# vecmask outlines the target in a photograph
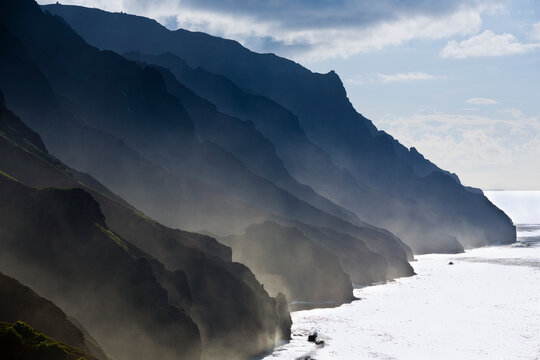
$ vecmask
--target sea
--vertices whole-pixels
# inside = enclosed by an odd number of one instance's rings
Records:
[[[273,353],[264,358],[268,360],[283,359],[331,359],[356,360],[369,359],[394,360],[442,359],[469,360],[527,360],[540,359],[540,191],[485,191],[486,196],[497,206],[506,212],[517,227],[518,242],[512,245],[484,247],[468,250],[464,254],[451,255],[434,254],[418,256],[412,264],[417,275],[382,284],[353,290],[358,300],[332,309],[317,309],[293,312],[292,340],[276,348]],[[324,344],[316,345],[306,339],[315,331]]]

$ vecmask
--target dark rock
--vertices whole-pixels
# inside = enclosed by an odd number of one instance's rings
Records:
[[[333,302],[336,306],[352,300],[352,287],[350,278],[342,269],[339,258],[322,246],[312,240],[296,228],[281,225],[270,221],[259,224],[250,225],[243,235],[233,236],[221,239],[224,243],[232,247],[234,260],[249,265],[270,295],[274,296],[281,291],[292,301],[321,302]]]
[[[287,299],[285,295],[279,292],[276,297],[276,306],[278,318],[278,332],[276,335],[277,340],[287,341],[291,339],[291,331],[292,321],[288,306]]]
[[[451,261],[447,264],[449,265],[453,265],[455,264]]]
[[[318,340],[316,340],[318,336],[318,334],[319,333],[315,332],[309,335],[308,336],[308,342],[315,342]]]
[[[30,286],[41,295],[51,300],[65,311],[77,318],[90,331],[106,352],[120,359],[156,356],[163,359],[197,359],[200,354],[200,336],[198,327],[184,311],[168,303],[167,291],[158,283],[148,262],[138,255],[139,250],[108,228],[98,205],[89,193],[81,189],[55,189],[51,188],[36,190],[0,174],[0,262],[3,271]]]

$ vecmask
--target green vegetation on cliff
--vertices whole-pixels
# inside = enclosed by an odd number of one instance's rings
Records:
[[[0,349],[2,349],[1,355],[7,359],[14,360],[83,360],[90,359],[79,349],[57,341],[41,333],[36,332],[31,326],[21,321],[11,323],[0,322]]]

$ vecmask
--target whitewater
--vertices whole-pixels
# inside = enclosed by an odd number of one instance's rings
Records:
[[[486,247],[468,250],[464,254],[450,255],[433,254],[418,256],[412,264],[417,275],[384,284],[355,290],[354,294],[359,300],[331,309],[318,309],[293,312],[292,340],[278,348],[264,359],[386,359],[450,359],[529,360],[540,359],[540,192],[499,192],[485,192],[489,199],[509,215],[518,228],[518,243],[514,245]],[[318,346],[307,341],[308,335],[316,331],[324,342],[324,346]]]

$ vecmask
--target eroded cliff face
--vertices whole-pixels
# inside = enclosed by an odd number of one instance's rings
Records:
[[[41,134],[54,154],[62,154],[63,160],[79,169],[93,174],[115,192],[146,213],[167,225],[192,230],[204,229],[220,235],[240,232],[249,224],[279,217],[341,231],[356,232],[370,226],[358,220],[354,215],[319,195],[307,186],[297,183],[281,164],[270,143],[253,127],[218,112],[209,105],[199,106],[184,94],[171,92],[181,86],[162,77],[157,70],[133,63],[111,52],[100,52],[88,45],[59,19],[30,8],[26,17],[20,15],[25,11],[9,8],[4,19],[11,45],[4,60],[13,70],[0,73],[1,84],[6,90],[7,98]],[[382,255],[391,268],[402,269],[407,261],[400,249],[397,254],[389,244],[394,240],[390,237],[371,251],[393,255]],[[252,145],[255,141],[257,145],[255,153],[260,162],[246,156],[253,151],[241,151],[237,145]],[[234,146],[227,142],[227,136],[241,129],[243,138]],[[48,91],[31,92],[21,82],[36,83]],[[37,101],[39,112],[25,102],[27,94]],[[271,168],[277,171],[272,176],[260,171]]]
[[[222,239],[224,243],[230,245],[233,250],[233,258],[249,266],[268,292],[273,295],[283,292],[290,301],[299,302],[311,302],[328,303],[336,305],[353,300],[351,282],[349,276],[342,269],[338,257],[314,242],[296,228],[282,226],[272,222],[267,222],[249,226],[243,235],[233,236]]]
[[[322,244],[348,267],[355,283],[362,284],[394,277],[412,275],[412,270],[407,262],[411,257],[409,249],[391,234],[358,220],[354,215],[319,195],[307,186],[295,182],[281,162],[270,141],[251,125],[220,112],[211,104],[193,94],[165,72],[131,62],[111,52],[101,52],[87,44],[60,19],[41,12],[37,7],[23,4],[6,10],[3,21],[7,27],[0,29],[8,45],[2,59],[7,65],[0,70],[0,85],[6,90],[7,98],[42,135],[55,154],[62,154],[62,160],[94,175],[135,207],[169,225],[193,230],[202,228],[221,235],[241,232],[249,224],[278,218],[294,226],[297,221],[309,227],[323,228]],[[331,245],[332,239],[348,237],[350,241],[346,248]],[[109,221],[120,220],[121,216],[108,213]],[[358,252],[358,256],[346,256],[350,249]],[[236,133],[235,142],[231,144],[228,136]],[[85,181],[84,175],[74,174],[76,178]],[[28,106],[28,98],[32,99],[36,106]],[[368,254],[373,254],[373,260],[365,260]],[[44,91],[32,91],[37,87]]]
[[[28,285],[80,320],[111,355],[118,358],[141,357],[146,358],[157,355],[165,359],[183,358],[188,359],[198,358],[200,353],[200,335],[197,327],[188,315],[180,309],[169,305],[166,292],[156,280],[148,263],[141,258],[135,257],[124,240],[107,227],[98,205],[86,191],[78,189],[64,190],[49,188],[41,190],[32,189],[2,175],[0,187],[2,200],[0,205],[2,234],[0,238],[1,253],[0,263],[3,270]]]
[[[253,121],[259,131],[274,143],[278,152],[292,175],[324,196],[356,214],[361,219],[378,226],[389,229],[419,253],[430,252],[460,252],[462,248],[515,241],[515,230],[509,218],[486,199],[481,193],[462,186],[457,176],[439,168],[413,149],[407,149],[388,134],[379,130],[351,106],[339,76],[333,70],[327,74],[313,73],[296,63],[274,55],[253,53],[236,42],[198,33],[181,30],[171,32],[152,20],[124,14],[113,14],[97,10],[78,7],[52,5],[45,8],[63,17],[90,43],[104,49],[112,49],[120,53],[131,52],[128,56],[170,68],[176,75],[226,112],[245,120]],[[304,131],[310,142],[290,140],[302,138]],[[247,94],[243,89],[247,89],[258,96]],[[148,55],[135,55],[133,51]],[[309,159],[319,159],[314,164]],[[318,147],[310,146],[311,141]],[[289,146],[295,142],[296,148]],[[101,26],[88,26],[97,23]]]
[[[0,109],[0,170],[5,181],[0,188],[5,200],[16,202],[18,193],[11,190],[18,189],[22,198],[41,199],[39,203],[28,203],[29,213],[14,212],[9,216],[27,223],[45,206],[57,211],[50,215],[58,226],[53,226],[46,221],[28,226],[27,233],[22,233],[24,226],[18,226],[13,232],[26,237],[18,256],[2,258],[0,266],[15,271],[17,275],[34,281],[41,276],[38,288],[45,291],[76,314],[85,311],[74,303],[74,297],[92,295],[85,299],[100,311],[108,310],[99,301],[115,303],[124,301],[129,309],[128,293],[93,292],[86,289],[101,281],[106,289],[116,288],[107,282],[120,281],[113,271],[129,272],[129,266],[136,266],[136,273],[129,283],[117,286],[132,287],[131,292],[149,292],[150,299],[143,300],[139,294],[136,306],[151,305],[153,299],[165,313],[158,316],[163,331],[172,331],[170,337],[182,336],[186,331],[195,338],[174,356],[198,358],[198,353],[192,349],[202,342],[202,358],[211,358],[219,354],[241,359],[260,354],[272,348],[276,341],[288,340],[290,333],[290,317],[282,298],[274,299],[269,296],[246,267],[231,262],[231,250],[208,236],[168,228],[145,216],[91,177],[71,169],[58,160],[47,154],[46,149],[37,149],[30,139],[40,138],[3,105]],[[117,317],[103,318],[89,312],[78,318],[101,340],[106,351],[123,358],[117,347],[121,345],[121,341],[111,343],[110,339],[120,339],[109,332],[120,332],[125,324],[119,321],[115,328],[111,323]],[[139,353],[136,346],[131,351],[140,358],[152,358],[157,355],[173,356],[164,344],[159,352],[151,346],[152,336],[162,336],[149,322],[154,320],[133,316],[134,328],[143,327],[152,335],[141,343],[149,349]],[[76,266],[83,272],[86,265],[98,272],[86,271],[87,278],[72,270],[57,279],[34,274],[36,261],[43,261],[43,267]],[[36,234],[40,229],[50,231],[52,245],[56,250],[53,257],[44,253],[42,260],[35,258]],[[65,237],[81,240],[90,251],[79,250],[78,241],[71,247],[57,244],[62,241],[69,241]],[[58,282],[60,287],[72,288],[69,297],[61,291],[52,293],[51,287]],[[107,262],[106,258],[96,257],[100,250],[111,256],[117,251],[118,260]],[[185,321],[180,329],[171,329],[168,323],[181,320],[183,315]],[[34,189],[53,186],[68,188],[79,187],[85,190]],[[28,267],[12,259],[24,259],[34,253],[33,257],[28,259]],[[26,137],[14,128],[24,128],[31,136]],[[115,251],[102,249],[104,239]],[[5,237],[0,243],[5,248],[11,246]],[[29,183],[34,188],[27,188],[19,182]],[[66,227],[66,233],[54,231]],[[71,281],[77,281],[77,286],[67,284]],[[97,238],[87,239],[94,234]],[[111,274],[111,280],[104,272]]]

